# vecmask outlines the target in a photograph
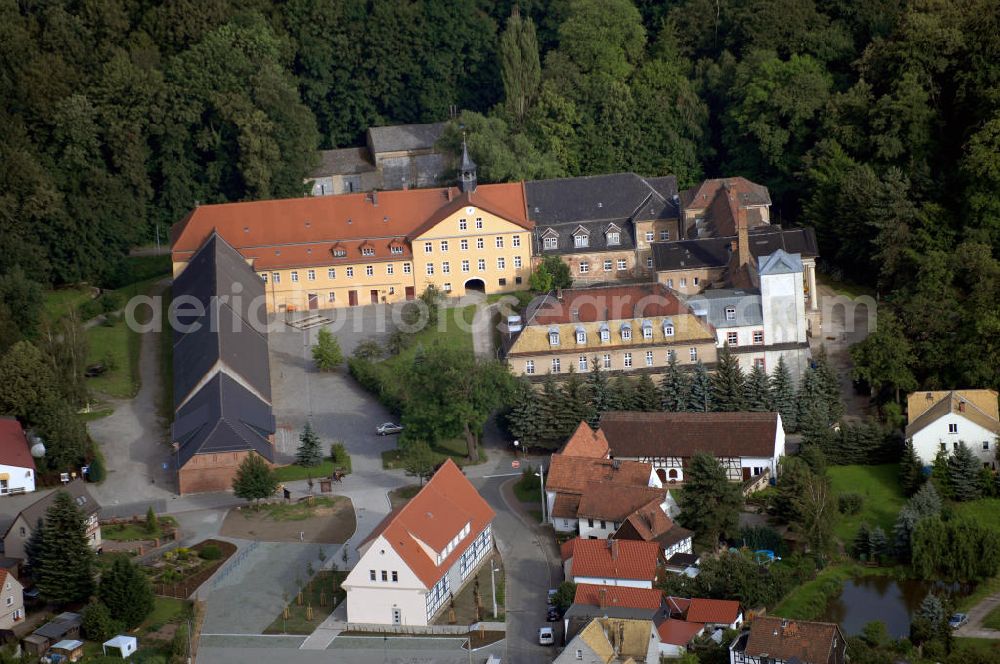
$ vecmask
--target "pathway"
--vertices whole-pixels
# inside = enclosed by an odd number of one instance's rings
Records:
[[[830,307],[831,315],[822,321],[821,335],[810,338],[810,347],[814,354],[823,344],[831,364],[838,374],[846,416],[862,419],[868,415],[869,399],[864,395],[856,394],[852,378],[853,363],[849,353],[850,346],[863,340],[868,335],[868,313],[865,307],[855,308],[853,326],[845,325],[845,307]],[[843,297],[828,286],[820,283],[817,288],[821,308],[827,299]]]
[[[1000,630],[989,629],[982,626],[984,620],[989,613],[1000,606],[1000,592],[987,597],[968,610],[968,623],[962,627],[955,631],[955,635],[961,637],[968,637],[992,639],[1000,639]]]

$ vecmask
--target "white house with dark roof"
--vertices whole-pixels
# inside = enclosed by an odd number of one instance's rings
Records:
[[[997,392],[989,389],[930,391],[916,392],[907,396],[908,424],[905,431],[905,438],[913,443],[914,450],[924,465],[931,465],[940,450],[952,455],[960,441],[965,443],[987,468],[993,469],[997,468],[997,446],[1000,433],[1000,423]]]
[[[0,496],[32,492],[35,490],[35,474],[36,468],[25,432],[18,420],[11,417],[0,417]]]

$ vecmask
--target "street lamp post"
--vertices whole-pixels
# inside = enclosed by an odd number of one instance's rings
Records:
[[[493,616],[495,621],[497,619],[498,611],[496,596],[495,575],[496,572],[501,571],[495,564],[493,560],[491,560],[491,582],[493,605]]]
[[[544,487],[544,465],[539,465],[539,472],[535,473],[540,479],[540,488],[542,508],[542,521],[543,523],[547,521],[546,514],[546,497]]]
[[[515,458],[519,457],[518,456],[519,446],[520,444],[518,440],[513,440],[513,444],[515,451]]]

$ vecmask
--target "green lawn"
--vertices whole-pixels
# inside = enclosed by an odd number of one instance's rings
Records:
[[[485,450],[481,445],[479,451],[479,461],[474,464],[470,464],[467,458],[468,450],[466,441],[462,439],[450,439],[430,445],[432,452],[436,455],[438,462],[443,461],[447,458],[451,458],[458,466],[476,465],[488,459]],[[403,467],[401,451],[398,449],[388,450],[382,453],[382,465],[384,469],[397,469]]]
[[[106,540],[119,541],[138,541],[151,539],[156,536],[150,534],[146,529],[144,521],[136,523],[110,524],[102,526],[102,538]],[[161,535],[164,528],[172,527],[176,527],[176,520],[170,516],[162,515],[157,517],[161,527]]]
[[[259,505],[259,511],[276,521],[300,521],[312,517],[317,507],[334,507],[338,502],[349,500],[343,497],[333,497],[318,496],[309,501],[303,501],[292,503],[271,503]]]
[[[518,500],[525,503],[541,503],[541,499],[540,478],[533,473],[530,475],[524,475],[514,484],[513,491]]]
[[[1000,533],[1000,498],[984,498],[974,501],[959,503],[951,503],[951,507],[957,515],[968,517],[972,520],[981,525],[986,526]]]
[[[180,599],[156,596],[154,600],[154,606],[153,610],[140,627],[143,632],[155,631],[165,624],[179,619],[184,616],[187,609],[187,601]]]
[[[111,367],[101,375],[87,380],[87,386],[95,391],[114,397],[127,398],[134,397],[139,388],[139,366],[140,338],[138,333],[129,329],[123,320],[118,320],[112,326],[96,325],[86,332],[89,347],[87,361],[88,365],[101,362]]]
[[[974,606],[987,597],[996,593],[1000,593],[1000,575],[983,581],[976,586],[973,592],[968,595],[956,598],[956,610],[963,612],[967,611]]]
[[[473,305],[462,307],[440,308],[438,325],[428,327],[412,335],[411,344],[398,355],[388,358],[378,364],[391,374],[397,374],[399,368],[409,366],[419,347],[428,347],[436,343],[457,351],[473,351],[471,328],[477,306]]]
[[[80,287],[68,287],[43,293],[43,307],[44,317],[51,322],[54,322],[71,311],[77,308],[83,303],[91,299],[89,289]]]
[[[279,481],[284,482],[309,479],[310,477],[317,480],[324,477],[331,477],[335,469],[342,469],[349,473],[351,469],[350,457],[348,456],[346,461],[342,460],[336,461],[330,458],[324,459],[319,465],[311,467],[307,467],[294,464],[275,468],[275,472]]]
[[[970,638],[960,637],[954,639],[953,652],[962,652],[975,653],[975,656],[970,657],[970,661],[1000,661],[1000,641],[994,639],[978,638]],[[978,656],[977,660],[972,658]]]
[[[772,613],[777,616],[805,620],[815,620],[823,614],[830,599],[839,593],[844,583],[855,574],[851,567],[832,565],[823,570],[812,580],[792,590]]]
[[[864,499],[862,510],[856,515],[841,515],[835,530],[836,535],[845,543],[850,543],[854,538],[861,523],[866,522],[871,526],[880,526],[889,534],[899,512],[905,501],[898,479],[898,464],[887,464],[871,466],[854,465],[842,466],[830,466],[828,470],[835,491],[839,493],[856,493],[862,495]]]

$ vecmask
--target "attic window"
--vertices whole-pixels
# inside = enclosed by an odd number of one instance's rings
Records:
[[[735,307],[731,306],[727,306],[725,309],[725,317],[727,321],[734,321],[736,318],[736,311]]]
[[[403,252],[403,247],[398,245],[393,245],[390,249],[392,254],[402,254]]]
[[[557,237],[547,237],[543,239],[543,250],[553,250],[557,248]]]
[[[626,323],[622,325],[621,332],[621,338],[626,341],[631,340],[632,336],[632,331],[630,325]]]
[[[243,230],[244,233],[249,233],[250,230],[249,227],[244,227]]]
[[[362,247],[361,251],[362,255],[366,256],[370,256],[374,255],[374,248],[369,246],[365,246],[367,247]]]
[[[574,235],[574,247],[578,248],[589,247],[589,236],[585,234]]]
[[[345,249],[341,248],[335,248],[332,252],[334,257],[345,257],[347,253]]]
[[[602,202],[598,202],[597,205],[598,208],[602,208],[603,207],[603,203]]]
[[[609,231],[607,234],[607,245],[619,245],[621,241],[620,238],[620,232],[616,231]]]
[[[609,328],[605,325],[603,325],[600,330],[600,337],[602,342],[606,342],[610,340],[610,332]]]
[[[586,344],[586,331],[582,327],[578,327],[576,331],[576,342],[579,344]]]
[[[560,342],[559,339],[559,333],[557,329],[551,329],[548,334],[549,338],[549,342],[551,346],[558,346]]]
[[[652,339],[653,335],[652,324],[648,321],[643,321],[642,326],[642,334],[644,339]]]
[[[280,250],[276,249],[275,251],[275,255],[280,255]]]
[[[663,331],[665,337],[670,337],[674,336],[674,327],[672,321],[668,320],[663,322]]]

